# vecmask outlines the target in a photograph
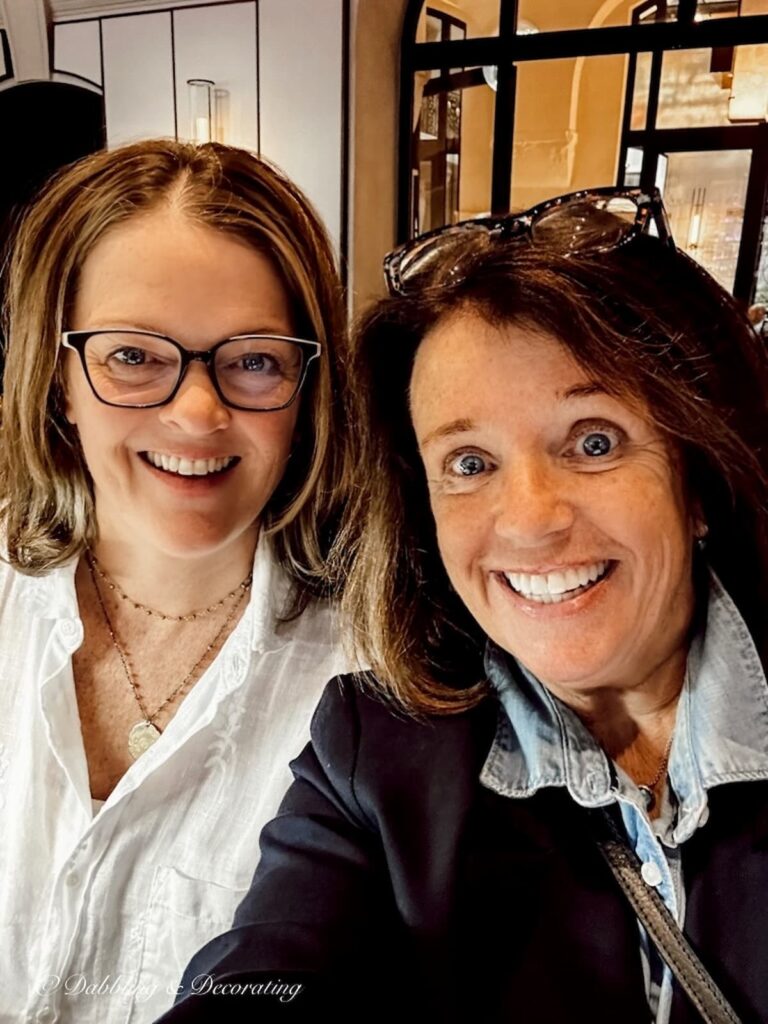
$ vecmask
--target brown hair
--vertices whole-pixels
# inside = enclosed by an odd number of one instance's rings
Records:
[[[6,310],[7,353],[0,446],[0,512],[11,564],[26,574],[42,574],[83,551],[96,529],[90,480],[76,433],[64,418],[59,337],[73,303],[81,267],[97,241],[111,228],[166,204],[198,222],[236,236],[272,259],[290,296],[297,335],[322,342],[319,369],[313,367],[300,408],[294,448],[286,473],[263,511],[264,526],[272,535],[278,556],[295,581],[296,611],[318,586],[343,478],[345,426],[340,401],[344,315],[340,286],[328,237],[316,213],[299,189],[268,162],[242,150],[213,143],[197,146],[166,140],[149,140],[92,155],[62,171],[46,186],[21,221],[14,240],[7,273]]]
[[[454,712],[472,705],[484,694],[482,655],[485,637],[451,587],[439,556],[425,477],[409,415],[408,392],[414,355],[425,334],[442,320],[469,311],[496,325],[519,324],[558,338],[586,370],[616,396],[641,396],[673,451],[679,453],[689,495],[699,503],[709,529],[708,557],[765,652],[768,586],[768,355],[733,299],[695,263],[651,238],[641,237],[619,250],[591,257],[567,258],[524,243],[496,244],[466,259],[459,283],[424,288],[415,294],[382,300],[360,323],[353,360],[356,389],[353,399],[364,471],[351,515],[361,526],[346,567],[350,571],[343,603],[363,656],[370,662],[382,689],[409,711]]]

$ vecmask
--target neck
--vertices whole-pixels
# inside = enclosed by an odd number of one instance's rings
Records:
[[[678,701],[685,677],[687,648],[680,648],[634,686],[623,688],[604,687],[588,693],[569,694],[566,701],[580,718],[606,753],[638,783],[644,783],[653,777],[666,750],[673,731]]]
[[[184,557],[164,552],[153,547],[128,543],[123,537],[101,534],[92,548],[101,569],[111,577],[130,598],[167,615],[185,615],[213,603],[238,586],[249,575],[259,534],[256,526],[227,547],[209,554]]]

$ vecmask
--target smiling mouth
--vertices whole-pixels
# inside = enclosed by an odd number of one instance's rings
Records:
[[[240,460],[240,456],[228,456],[197,459],[192,459],[150,451],[138,452],[140,458],[154,468],[172,475],[190,477],[194,476],[199,477],[223,473],[233,468]]]
[[[539,574],[504,572],[499,573],[511,590],[528,601],[545,604],[560,603],[577,597],[591,589],[610,575],[618,563],[612,560],[607,560],[554,572]]]

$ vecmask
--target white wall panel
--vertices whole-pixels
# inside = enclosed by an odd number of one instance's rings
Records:
[[[175,69],[179,138],[188,139],[191,134],[187,80],[191,78],[210,79],[216,83],[214,94],[214,137],[219,141],[253,150],[258,150],[258,120],[256,47],[256,0],[241,3],[177,10],[173,12],[174,25]]]
[[[259,0],[259,30],[261,153],[277,164],[304,189],[323,217],[338,248],[341,224],[342,68],[342,0]]]
[[[99,85],[102,85],[101,60],[101,49],[98,20],[66,23],[54,25],[54,53],[53,66],[56,71],[65,72],[79,76]]]
[[[104,19],[102,25],[104,56],[104,89],[108,146],[112,147],[129,141],[158,136],[174,136],[175,130],[170,13],[162,12]]]

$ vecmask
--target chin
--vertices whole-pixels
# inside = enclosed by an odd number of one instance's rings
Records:
[[[252,524],[244,528],[227,530],[210,524],[179,528],[174,524],[175,529],[156,531],[154,540],[156,547],[169,557],[181,559],[190,558],[201,558],[218,553],[239,542],[244,542],[246,534],[252,534],[255,528]]]
[[[621,678],[620,670],[611,672],[612,659],[606,656],[600,658],[600,652],[595,650],[553,652],[551,648],[547,651],[523,651],[518,647],[519,653],[515,652],[514,646],[501,645],[508,650],[540,681],[549,688],[575,692],[586,692],[607,685],[611,678]]]

